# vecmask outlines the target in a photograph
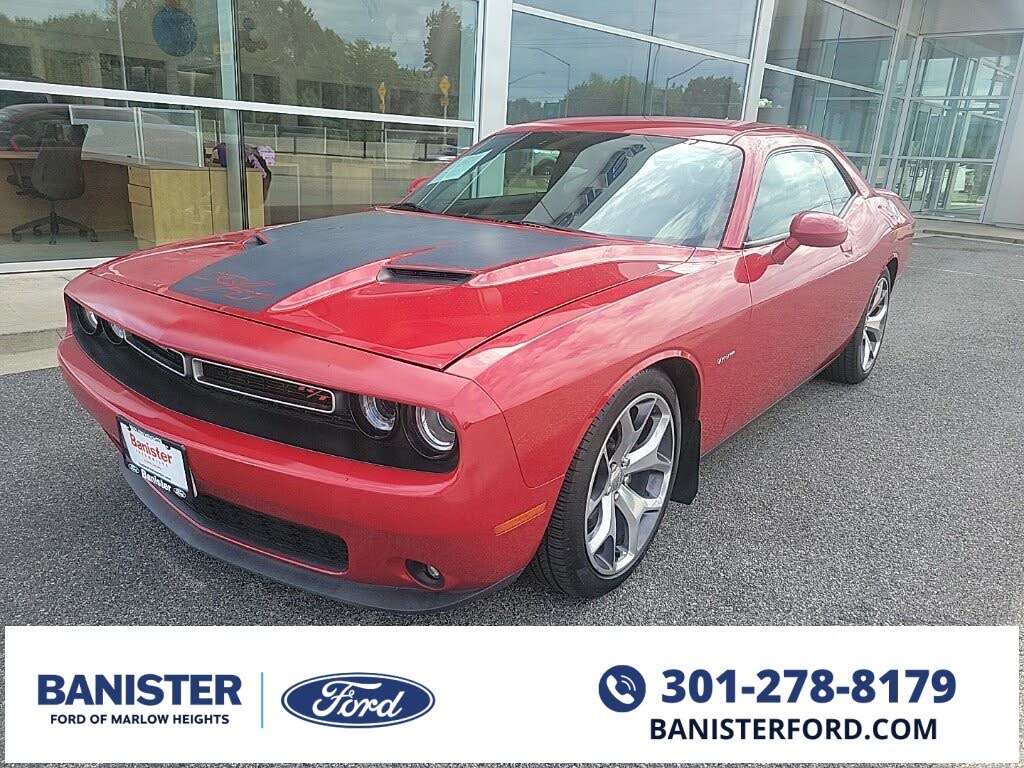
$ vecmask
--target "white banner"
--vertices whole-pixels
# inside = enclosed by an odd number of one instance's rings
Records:
[[[1017,627],[835,627],[12,627],[6,628],[5,737],[7,762],[869,762],[1016,763],[1019,758],[1019,664]]]

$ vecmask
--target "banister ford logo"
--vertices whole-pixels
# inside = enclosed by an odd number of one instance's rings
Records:
[[[434,706],[435,698],[430,690],[417,682],[396,676],[370,673],[340,673],[313,678],[297,683],[286,690],[282,697],[282,706],[295,717],[320,725],[348,728],[368,728],[395,725],[416,719],[426,714]]]

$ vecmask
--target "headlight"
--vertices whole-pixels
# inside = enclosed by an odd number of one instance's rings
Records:
[[[456,432],[450,421],[442,414],[431,409],[416,406],[412,411],[412,424],[409,432],[415,446],[423,455],[432,458],[437,458],[448,453],[454,448],[456,441]]]
[[[113,323],[107,323],[112,336],[112,340],[116,343],[120,343],[124,341],[126,336],[126,332],[124,328]]]
[[[364,395],[359,395],[353,413],[358,425],[362,431],[372,437],[382,437],[392,433],[397,421],[398,406],[395,402]]]
[[[83,329],[87,334],[91,335],[95,334],[99,327],[100,320],[94,311],[86,307],[79,305],[77,308],[78,319]]]

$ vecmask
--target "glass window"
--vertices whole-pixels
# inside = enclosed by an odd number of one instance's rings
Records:
[[[883,125],[880,147],[880,154],[884,156],[891,156],[894,150],[895,136],[902,112],[904,100],[899,98],[892,98],[889,105],[889,109]]]
[[[1002,100],[978,100],[948,99],[936,102],[912,100],[903,154],[930,157],[994,159],[1005,115],[1007,102]]]
[[[901,5],[901,0],[845,0],[846,4],[896,25],[898,21]],[[922,6],[925,0],[916,0]]]
[[[526,5],[605,25],[657,36],[699,47],[743,57],[749,55],[758,0],[721,0],[712,5],[698,2],[657,2],[653,0],[616,0],[612,2],[594,2],[590,0],[527,0]]]
[[[663,46],[654,46],[651,68],[652,74],[648,92],[650,101],[646,114],[739,119],[742,109],[743,95],[747,69],[745,65]]]
[[[892,85],[892,92],[896,95],[904,95],[909,78],[909,72],[916,43],[916,38],[906,34],[898,47],[896,59],[896,68],[894,74]]]
[[[1008,97],[1012,95],[1014,74],[1021,49],[1022,35],[975,35],[924,39],[916,77],[915,95],[927,97],[958,96],[993,96]]]
[[[914,213],[932,217],[978,220],[984,205],[994,164],[988,163],[909,159],[900,161],[897,166],[893,189],[906,201]]]
[[[513,124],[540,119],[587,115],[641,115],[643,110],[647,65],[651,46],[647,43],[516,12],[513,19],[508,97],[507,123]]]
[[[507,122],[511,124],[566,116],[650,114],[718,118],[738,118],[741,112],[747,66],[743,64],[635,40],[516,12],[513,19]]]
[[[457,152],[471,143],[471,130],[454,129],[329,118],[300,118],[298,123],[293,116],[261,113],[241,113],[244,141],[247,147],[273,159],[262,215],[267,224],[279,224],[362,210],[375,205],[393,204],[406,196],[409,183],[414,179],[431,175],[452,161]]]
[[[273,103],[394,114],[467,119],[473,118],[477,5],[473,0],[390,0],[386,2],[357,0],[266,2],[262,0],[237,0],[236,15],[242,99]]]
[[[831,196],[822,173],[817,151],[781,151],[770,156],[763,171],[748,228],[748,242],[759,242],[787,236],[792,219],[800,212],[813,210],[834,213]]]
[[[654,23],[654,35],[687,44],[742,57],[749,57],[757,6],[756,0],[717,0],[713,2],[662,2],[657,4]]]
[[[595,2],[591,0],[527,0],[522,4],[556,13],[610,26],[648,34],[652,33],[654,13],[656,0],[616,0],[612,2]]]
[[[206,97],[221,97],[218,0],[189,0],[185,2],[108,2],[104,0],[63,0],[59,2],[19,3],[15,14],[0,13],[0,69],[5,77],[83,86],[117,88]]]
[[[836,215],[840,215],[853,195],[853,191],[846,177],[832,158],[825,154],[818,152],[817,158],[828,189],[833,211]]]
[[[870,154],[879,115],[881,97],[869,92],[795,76],[771,70],[765,70],[758,114],[759,121],[777,125],[786,125],[803,129],[825,138],[850,155]]]
[[[894,36],[893,29],[821,0],[779,0],[775,12],[766,60],[771,64],[859,85],[880,89],[884,87]]]
[[[592,132],[549,132],[503,133],[486,140],[416,191],[408,203],[431,212],[485,219],[537,224],[547,227],[692,246],[718,247],[731,209],[742,164],[742,152],[734,146],[668,137]]]
[[[0,263],[41,261],[75,258],[110,258],[150,246],[242,228],[243,224],[238,140],[232,132],[231,114],[213,109],[3,92],[0,99],[0,215],[0,230],[19,232],[0,241]],[[264,178],[261,168],[252,163],[246,172],[251,225],[262,225]],[[75,224],[62,223],[51,246],[48,214],[51,198],[59,216]],[[59,164],[47,159],[60,152]]]

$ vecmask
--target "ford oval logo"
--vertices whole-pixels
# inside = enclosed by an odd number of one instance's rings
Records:
[[[303,720],[326,726],[354,728],[382,727],[407,722],[423,716],[433,707],[435,700],[433,693],[423,685],[401,677],[369,673],[339,673],[305,680],[290,687],[282,696],[282,705],[289,713]]]

